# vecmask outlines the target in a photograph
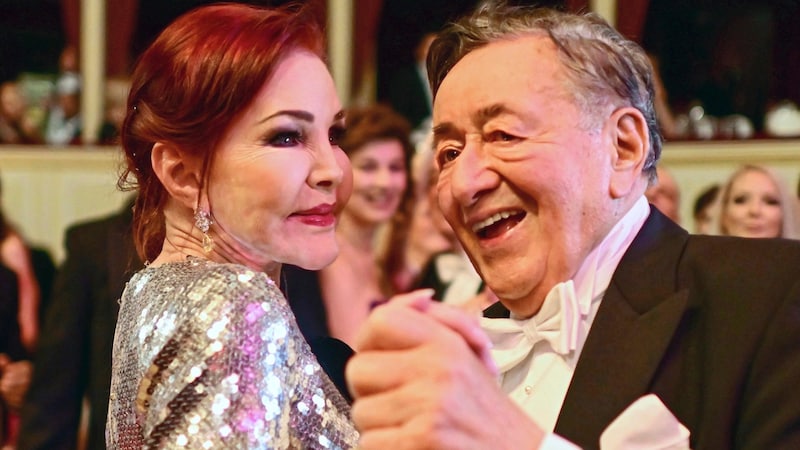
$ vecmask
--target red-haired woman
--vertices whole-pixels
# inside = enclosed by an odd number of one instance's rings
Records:
[[[306,9],[263,9],[234,3],[196,8],[169,25],[140,58],[134,70],[121,139],[127,159],[127,171],[121,179],[122,186],[132,183],[139,191],[134,210],[134,233],[140,255],[150,264],[131,278],[123,294],[115,338],[107,436],[108,448],[345,448],[354,446],[358,437],[349,420],[349,407],[308,347],[277,284],[282,263],[320,270],[335,258],[338,250],[333,227],[351,189],[351,168],[338,143],[345,117],[323,58],[322,33]]]

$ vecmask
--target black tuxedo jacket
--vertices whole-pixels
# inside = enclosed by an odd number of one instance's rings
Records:
[[[641,396],[654,392],[691,432],[691,449],[800,449],[800,358],[800,241],[692,236],[651,207],[651,214],[616,269],[585,343],[555,428],[556,433],[587,449],[598,448],[600,434],[622,411]],[[496,305],[487,310],[487,316],[502,317],[501,307]]]
[[[22,449],[75,449],[83,396],[87,396],[91,408],[87,449],[105,449],[104,435],[110,385],[112,348],[120,296],[130,275],[142,266],[135,251],[130,231],[131,208],[127,205],[121,213],[102,219],[74,226],[67,230],[65,240],[67,256],[56,277],[50,305],[48,309],[34,361],[34,373],[21,416],[21,425],[18,447]]]

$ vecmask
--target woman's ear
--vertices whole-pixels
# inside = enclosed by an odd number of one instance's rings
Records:
[[[151,153],[151,163],[155,173],[171,197],[192,210],[196,207],[200,193],[201,179],[200,160],[196,157],[191,157],[173,144],[158,142],[153,145]]]
[[[632,107],[625,107],[617,110],[610,116],[609,120],[613,150],[612,159],[612,171],[609,189],[612,198],[621,198],[630,193],[642,180],[642,172],[650,144],[649,130],[645,119],[640,111]]]

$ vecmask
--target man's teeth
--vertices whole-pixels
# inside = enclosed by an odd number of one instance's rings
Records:
[[[473,232],[478,232],[483,229],[494,224],[499,221],[510,217],[515,214],[511,212],[503,211],[505,212],[499,212],[493,215],[488,218],[473,225]]]

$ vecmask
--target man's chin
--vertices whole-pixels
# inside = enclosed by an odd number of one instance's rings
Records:
[[[497,289],[493,288],[487,283],[501,303],[511,312],[514,317],[519,318],[527,318],[534,315],[540,308],[543,301],[538,301],[532,293],[523,293],[511,286],[498,286]]]

